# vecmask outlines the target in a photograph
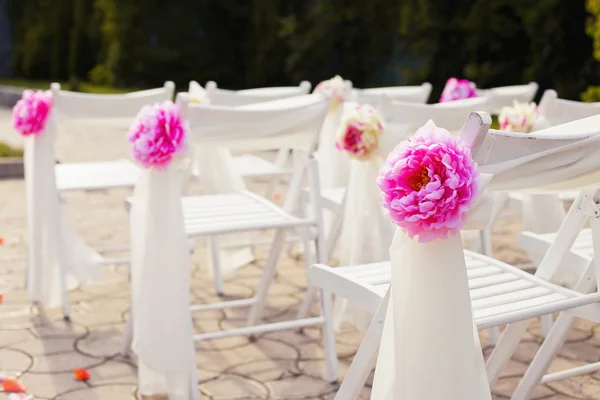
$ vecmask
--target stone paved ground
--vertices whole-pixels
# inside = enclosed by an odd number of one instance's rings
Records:
[[[5,241],[0,248],[0,293],[5,296],[0,308],[0,372],[20,377],[37,399],[94,400],[134,399],[136,394],[136,360],[123,360],[118,355],[121,336],[129,304],[129,291],[126,266],[105,268],[101,279],[92,286],[78,289],[70,293],[73,306],[72,323],[64,323],[58,309],[41,310],[28,301],[24,289],[24,274],[27,248],[24,185],[22,181],[0,181],[0,235]],[[306,329],[303,334],[289,331],[261,335],[254,341],[243,338],[224,339],[201,343],[196,347],[201,391],[210,399],[332,399],[337,387],[323,381],[323,353],[318,329]],[[74,193],[67,198],[64,209],[88,243],[96,247],[128,242],[127,219],[122,200],[129,193],[125,189],[87,194]],[[294,257],[284,255],[268,300],[266,318],[271,321],[292,317],[301,300],[306,281],[302,263]],[[58,141],[58,155],[64,161],[108,159],[127,154],[121,137],[91,132],[84,138],[73,133],[64,134]],[[551,370],[600,360],[600,327],[593,324],[579,321]],[[600,373],[537,387],[534,399],[600,399]],[[493,389],[495,399],[507,399],[540,344],[538,324],[533,324],[499,383]],[[238,270],[226,280],[226,297],[232,298],[252,296],[267,249],[259,249],[257,262]],[[523,262],[527,259],[516,247],[514,237],[519,228],[518,221],[504,221],[497,228],[494,237],[496,255],[507,262]],[[243,325],[245,310],[197,313],[194,320],[197,332]],[[198,251],[194,256],[191,300],[197,302],[217,301],[210,279],[203,268],[203,253]],[[340,380],[344,374],[361,340],[361,334],[348,325],[337,335],[337,349],[340,360]],[[18,144],[19,140],[8,130],[7,112],[0,110],[0,140],[7,137]],[[77,382],[72,375],[72,369],[87,368],[93,376],[87,383]],[[481,334],[485,355],[491,351],[485,332]],[[369,385],[362,392],[362,399],[369,399]],[[0,400],[8,396],[0,392]]]

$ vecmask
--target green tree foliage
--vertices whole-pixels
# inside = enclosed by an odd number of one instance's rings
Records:
[[[481,88],[538,81],[542,89],[553,87],[562,97],[576,98],[596,76],[593,52],[600,55],[600,0],[497,0],[124,0],[7,0],[14,38],[13,69],[18,77],[29,79],[89,80],[94,83],[133,87],[159,86],[167,79],[174,80],[179,88],[185,88],[189,80],[216,80],[221,87],[235,88],[295,84],[305,79],[315,83],[337,74],[351,80],[358,87],[431,81],[438,94],[450,76],[470,78]]]
[[[593,54],[596,61],[600,61],[600,0],[586,0],[586,8],[590,15],[587,20],[586,29],[587,34],[593,39]],[[600,101],[600,86],[589,86],[586,91],[582,95],[582,100],[590,102],[596,102]]]
[[[562,97],[575,98],[585,86],[586,80],[593,74],[592,45],[584,30],[586,15],[583,0],[458,0],[403,0],[400,28],[406,51],[423,58],[423,68],[407,72],[412,82],[429,80],[440,90],[445,80],[451,76],[461,76],[474,81],[482,88],[524,83],[537,80],[542,90],[551,87],[557,89]]]

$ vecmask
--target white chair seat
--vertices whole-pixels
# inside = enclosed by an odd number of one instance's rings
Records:
[[[563,192],[559,192],[558,195],[561,200],[566,201],[574,201],[579,193],[579,191],[567,191]],[[515,200],[521,202],[523,201],[524,193],[520,192],[513,192],[509,193],[509,195],[510,200]]]
[[[470,292],[475,319],[478,324],[484,322],[489,323],[489,319],[500,317],[507,314],[580,296],[581,294],[540,279],[517,268],[480,254],[465,250],[465,256]],[[310,273],[311,282],[332,293],[346,298],[368,311],[375,313],[389,287],[391,276],[391,262],[383,262],[354,266],[333,268],[321,265],[312,266]]]
[[[310,225],[310,221],[300,219],[287,213],[276,205],[253,193],[244,191],[239,193],[195,196],[182,196],[182,203],[186,233],[191,238],[237,232],[301,226]],[[131,196],[126,201],[126,207],[131,206]]]
[[[233,158],[234,167],[241,176],[248,178],[265,177],[292,174],[291,170],[277,166],[277,165],[262,158],[251,154],[247,154],[239,156]]]
[[[56,182],[59,192],[79,190],[99,190],[123,187],[133,187],[135,184],[140,174],[140,170],[132,161],[124,160],[102,162],[76,163],[57,164],[55,168]]]

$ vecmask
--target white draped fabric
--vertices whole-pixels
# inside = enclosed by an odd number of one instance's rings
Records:
[[[150,169],[144,170],[135,188],[130,216],[131,231],[132,314],[134,330],[133,350],[138,356],[139,392],[144,395],[168,394],[170,400],[189,400],[198,398],[195,353],[192,333],[192,318],[189,304],[190,282],[190,261],[180,196],[181,188],[186,177],[185,168],[176,161],[165,170]]]
[[[25,156],[24,154],[29,236],[29,258],[27,274],[27,288],[29,299],[50,307],[63,305],[63,297],[69,289],[75,288],[79,283],[90,284],[97,275],[99,263],[103,258],[86,245],[68,221],[60,205],[59,195],[56,186],[54,145],[56,126],[51,116],[44,131],[36,136],[30,136],[25,139]]]
[[[390,251],[392,267],[391,298],[388,306],[371,399],[376,400],[403,400],[407,399],[432,400],[482,400],[491,399],[478,334],[474,324],[471,309],[466,268],[460,235],[423,244],[411,239],[399,229],[394,238]],[[439,329],[444,331],[440,341]]]
[[[389,246],[394,234],[394,226],[385,212],[379,200],[380,192],[376,180],[383,165],[383,161],[379,155],[365,161],[350,159],[350,177],[346,194],[346,201],[344,211],[343,225],[340,240],[340,266],[365,264],[375,262],[385,261],[389,259]],[[349,305],[346,299],[337,297],[335,301],[334,315],[337,330],[340,324],[344,319],[364,331],[368,326],[372,318],[372,313],[365,311],[358,305]]]
[[[336,139],[336,135],[340,125],[344,108],[344,104],[339,105],[333,105],[326,117],[322,127],[319,139],[319,145],[317,154],[319,170],[319,177],[322,189],[327,189],[339,187],[345,187],[348,182],[349,160],[347,155],[337,149],[335,145]]]
[[[557,194],[532,194],[522,193],[522,199],[521,206],[523,226],[523,230],[542,234],[554,232],[558,231],[566,215],[563,202]],[[552,127],[544,116],[540,116],[535,122],[533,129],[535,131]]]
[[[463,250],[460,235],[423,244],[409,238],[402,232],[397,232],[390,249],[392,276],[390,297],[379,354],[371,400],[404,400],[408,399],[431,400],[483,400],[491,398],[478,337],[473,322]],[[490,131],[483,142],[473,150],[482,174],[494,174],[486,189],[505,191],[512,190],[525,190],[535,193],[540,192],[570,190],[598,184],[600,176],[600,158],[596,156],[600,150],[600,116],[544,130],[528,135]],[[477,222],[487,214],[481,213],[483,206],[481,200],[469,215]],[[439,329],[443,329],[444,333],[440,341]]]

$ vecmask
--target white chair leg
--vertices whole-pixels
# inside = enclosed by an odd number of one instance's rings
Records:
[[[300,319],[306,318],[314,299],[315,295],[317,291],[316,287],[310,284],[307,289],[300,307],[295,318]]]
[[[389,292],[379,307],[375,315],[347,372],[339,388],[334,400],[357,400],[372,370],[375,366],[377,358],[377,354],[383,333],[383,328],[389,300]]]
[[[489,334],[489,340],[491,344],[495,346],[498,342],[500,337],[500,331],[499,327],[493,327],[488,330]]]
[[[212,261],[213,269],[213,278],[215,286],[216,291],[218,295],[223,295],[224,291],[224,286],[221,266],[220,259],[220,249],[217,235],[209,237],[210,244]]]
[[[514,352],[522,337],[530,323],[530,320],[526,320],[507,325],[502,334],[498,343],[487,361],[486,366],[488,379],[491,388],[496,383],[503,369],[514,353]]]
[[[263,271],[263,274],[254,297],[254,302],[250,310],[247,322],[247,326],[254,326],[261,317],[263,312],[265,299],[273,279],[281,252],[284,244],[286,233],[286,229],[278,229],[275,235],[273,243]]]
[[[195,357],[195,353],[196,349],[194,344],[192,344],[192,348],[191,350],[193,355],[192,360],[190,389],[191,391],[190,396],[190,400],[201,400],[200,393],[198,385],[199,385],[199,380],[196,361]]]
[[[310,232],[310,227],[306,227],[300,228],[304,250],[304,261],[307,279],[308,279],[308,273],[310,268],[314,262],[313,251],[311,247]]]
[[[126,322],[122,340],[121,351],[121,356],[125,358],[129,357],[129,351],[130,351],[133,339],[133,315],[131,309],[128,316]]]
[[[543,338],[547,337],[547,336],[551,329],[554,322],[553,316],[552,314],[548,314],[540,317],[541,327],[541,334]]]
[[[553,327],[539,349],[522,379],[516,389],[510,400],[525,400],[529,399],[534,389],[540,382],[565,340],[568,332],[573,323],[575,318],[564,311],[558,317]]]
[[[344,206],[341,206],[335,213],[327,240],[327,247],[325,255],[326,259],[324,262],[329,262],[333,256],[334,251],[340,235],[343,223]]]
[[[306,317],[316,294],[317,290],[314,286],[309,284],[306,292],[300,307],[297,313],[297,319],[301,319]],[[317,238],[316,242],[315,240],[316,256],[317,262],[321,263],[325,262],[324,259],[324,255],[326,244],[322,238]]]
[[[323,331],[322,333],[323,337],[323,344],[325,353],[326,371],[326,377],[328,382],[333,383],[337,382],[338,378],[338,362],[335,339],[335,334],[333,329],[332,310],[332,304],[331,293],[328,292],[322,289],[320,290],[321,306],[321,314],[324,318]]]
[[[285,148],[279,150],[276,156],[274,163],[278,167],[282,168],[284,167],[289,155],[290,149]],[[280,180],[282,176],[278,175],[271,178],[268,183],[267,188],[265,192],[265,198],[271,199],[277,184]]]

